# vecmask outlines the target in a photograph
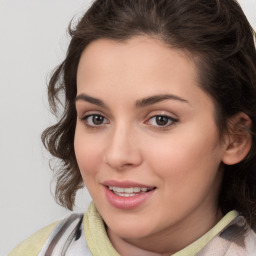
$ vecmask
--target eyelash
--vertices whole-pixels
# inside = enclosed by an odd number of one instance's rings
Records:
[[[104,122],[105,121],[107,120],[103,115],[99,114],[91,114],[87,115],[81,118],[81,119],[85,124],[87,128],[92,129],[96,129],[102,127],[102,125],[108,124],[106,123],[108,122]],[[102,122],[102,124],[89,124],[89,121],[87,121],[91,119],[89,118],[95,118],[93,117],[98,117],[103,118],[103,124]],[[91,120],[91,123],[93,123],[93,120]]]
[[[152,128],[159,130],[166,130],[170,128],[171,126],[175,125],[178,121],[178,119],[171,117],[167,115],[153,115],[144,122],[146,124],[152,126]],[[109,124],[108,120],[103,115],[99,114],[90,114],[81,118],[81,119],[85,124],[87,128],[92,129],[98,129],[107,124]],[[165,118],[167,122],[167,124],[161,125],[157,124],[157,122],[156,118]],[[98,124],[95,124],[93,120],[95,117],[101,118],[103,120],[102,123]],[[150,124],[150,120],[152,120],[155,119],[154,124]]]
[[[150,120],[155,119],[154,123],[155,123],[153,126],[151,123],[152,128],[159,130],[166,130],[173,126],[174,125],[178,122],[178,119],[174,118],[170,116],[166,115],[162,114],[164,115],[154,115],[149,118],[149,119],[144,123],[149,124]],[[161,125],[157,124],[157,122],[156,118],[165,118],[167,122],[167,124]]]

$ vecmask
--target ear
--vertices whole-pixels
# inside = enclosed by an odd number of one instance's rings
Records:
[[[242,161],[250,151],[252,143],[252,137],[250,133],[250,128],[252,123],[250,117],[244,113],[240,112],[239,113],[232,117],[228,120],[228,133],[225,139],[225,151],[223,155],[222,162],[228,165],[233,165],[238,163]]]

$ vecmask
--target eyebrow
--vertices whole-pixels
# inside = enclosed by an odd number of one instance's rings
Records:
[[[106,108],[107,108],[106,104],[101,100],[90,96],[85,94],[80,94],[76,96],[75,101],[75,102],[80,101],[85,101],[101,107]]]
[[[149,105],[155,104],[162,101],[167,100],[175,100],[186,103],[190,103],[188,101],[178,96],[171,94],[162,94],[160,95],[156,95],[141,99],[142,100],[137,100],[135,105],[137,106],[135,107],[145,107]]]
[[[140,108],[155,104],[162,101],[167,100],[174,100],[186,103],[190,103],[188,101],[178,96],[171,94],[162,94],[160,95],[156,95],[147,97],[136,101],[135,106]],[[76,96],[75,101],[85,101],[90,103],[104,108],[108,108],[106,104],[101,100],[97,98],[95,98],[86,94],[80,94]]]

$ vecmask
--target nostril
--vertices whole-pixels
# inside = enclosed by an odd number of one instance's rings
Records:
[[[135,167],[139,165],[142,161],[142,159],[138,152],[134,151],[124,151],[118,150],[120,151],[115,151],[111,150],[113,151],[108,151],[105,155],[104,159],[106,164],[115,169],[123,169]]]

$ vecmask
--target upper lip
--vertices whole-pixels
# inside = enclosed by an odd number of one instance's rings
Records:
[[[102,182],[102,185],[107,186],[111,186],[123,188],[138,187],[142,188],[146,188],[151,189],[149,188],[153,188],[156,186],[152,186],[139,183],[132,181],[125,180],[125,181],[109,180]]]

